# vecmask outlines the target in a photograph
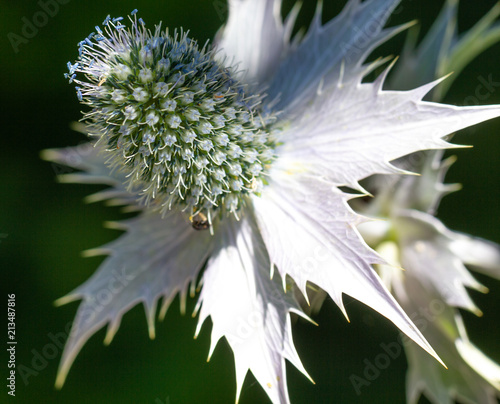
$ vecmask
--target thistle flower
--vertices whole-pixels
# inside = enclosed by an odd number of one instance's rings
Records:
[[[210,356],[221,337],[225,337],[234,353],[238,398],[248,370],[252,372],[273,403],[289,402],[286,381],[285,358],[308,377],[293,344],[290,313],[308,318],[297,299],[308,302],[313,293],[310,284],[329,294],[347,318],[341,295],[347,294],[367,304],[387,318],[438,361],[439,357],[382,283],[372,266],[386,262],[364,242],[356,228],[364,219],[349,208],[348,201],[356,196],[339,189],[342,185],[363,192],[359,181],[373,174],[404,173],[390,161],[423,149],[442,149],[452,146],[442,138],[455,131],[500,115],[500,107],[457,107],[426,102],[421,99],[439,83],[435,82],[403,93],[382,90],[389,68],[372,83],[361,82],[387,59],[364,64],[365,57],[381,44],[408,26],[382,29],[398,0],[350,1],[338,18],[322,25],[320,6],[306,35],[290,38],[298,7],[282,22],[280,0],[230,1],[229,18],[213,45],[201,46],[182,31],[168,31],[156,26],[151,32],[134,11],[128,20],[109,18],[80,44],[80,55],[75,64],[69,64],[68,79],[77,84],[77,97],[91,109],[85,116],[89,135],[96,139],[92,152],[73,162],[70,155],[81,152],[81,147],[45,151],[45,158],[85,171],[63,177],[65,181],[107,183],[112,189],[93,195],[92,200],[111,200],[139,210],[138,217],[116,225],[127,232],[114,242],[90,253],[109,255],[94,276],[61,300],[60,304],[82,298],[62,359],[56,383],[60,388],[79,349],[100,327],[108,326],[105,342],[109,343],[118,329],[123,313],[142,301],[152,338],[158,302],[162,298],[161,319],[178,292],[184,309],[188,290],[194,295],[198,276],[202,287],[196,309],[199,319],[196,335],[208,316],[213,322]]]

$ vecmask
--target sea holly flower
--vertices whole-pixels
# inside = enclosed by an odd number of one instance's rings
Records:
[[[417,318],[416,324],[447,365],[447,370],[427,355],[423,355],[410,344],[404,345],[409,367],[407,378],[407,403],[417,403],[423,393],[434,403],[450,403],[454,400],[473,403],[496,403],[500,393],[500,367],[479,350],[469,339],[459,309],[469,310],[477,315],[483,314],[470,297],[466,288],[487,292],[486,288],[474,279],[466,266],[500,280],[500,247],[492,243],[448,230],[435,216],[442,197],[461,188],[456,184],[443,184],[444,176],[456,158],[442,159],[442,151],[426,151],[407,156],[394,162],[399,168],[420,173],[420,176],[374,176],[362,184],[376,196],[367,202],[353,201],[358,211],[384,220],[362,224],[360,229],[366,241],[393,265],[381,265],[378,269],[387,286],[393,290],[398,301],[412,319]],[[414,53],[406,52],[389,83],[391,87],[401,88],[410,84],[417,85],[438,75],[443,64],[458,72],[481,50],[500,39],[499,28],[491,25],[500,12],[498,4],[478,24],[463,35],[460,41],[456,41],[455,32],[457,2],[450,0],[446,4],[439,18]],[[447,88],[432,94],[436,101],[446,93]]]
[[[500,247],[492,243],[448,230],[433,214],[436,210],[442,196],[459,188],[454,185],[443,185],[442,179],[453,161],[453,157],[441,161],[441,152],[417,154],[413,156],[412,170],[420,166],[421,176],[410,176],[395,182],[379,179],[378,194],[368,206],[358,210],[385,220],[361,225],[360,229],[365,238],[391,265],[380,265],[377,270],[411,319],[417,319],[416,324],[447,365],[448,369],[434,363],[410,344],[404,344],[409,366],[407,378],[407,403],[417,403],[421,394],[425,394],[433,403],[451,402],[455,400],[473,403],[494,403],[500,395],[500,367],[480,351],[468,338],[459,309],[467,310],[477,315],[483,315],[470,297],[466,287],[485,293],[488,289],[478,282],[465,266],[500,280]],[[378,181],[372,180],[372,186]]]
[[[152,338],[158,302],[162,299],[160,317],[164,316],[173,298],[179,293],[183,310],[189,290],[194,295],[199,276],[201,289],[197,309],[199,316],[197,334],[208,317],[213,323],[210,356],[221,337],[225,337],[234,353],[238,397],[249,369],[274,404],[288,402],[285,359],[308,376],[293,345],[290,313],[308,318],[300,301],[307,305],[316,289],[328,294],[348,317],[341,296],[349,294],[382,314],[438,361],[439,357],[382,283],[372,266],[386,262],[364,242],[355,226],[365,220],[347,205],[357,195],[345,192],[345,186],[363,192],[359,181],[373,174],[404,173],[390,161],[423,149],[442,149],[452,146],[442,138],[453,132],[500,115],[500,107],[457,107],[426,102],[421,99],[439,83],[435,82],[406,92],[385,91],[383,87],[389,68],[373,82],[362,82],[367,75],[385,63],[384,59],[365,64],[365,59],[376,47],[407,27],[382,28],[399,1],[389,0],[350,1],[338,17],[323,25],[320,6],[306,35],[291,38],[297,8],[282,22],[280,0],[230,0],[229,18],[212,45],[201,46],[182,31],[166,31],[159,26],[149,30],[134,10],[129,19],[109,19],[80,44],[80,57],[69,65],[68,79],[77,84],[77,96],[90,110],[85,114],[86,130],[94,140],[94,151],[77,160],[70,158],[80,147],[46,151],[43,157],[84,171],[63,177],[64,181],[106,183],[112,188],[92,196],[90,200],[110,200],[140,211],[135,218],[116,225],[127,232],[114,242],[90,253],[109,255],[93,277],[58,302],[62,304],[82,298],[62,359],[56,384],[61,387],[80,348],[100,328],[108,326],[105,342],[109,343],[117,331],[123,314],[136,304],[143,303]]]

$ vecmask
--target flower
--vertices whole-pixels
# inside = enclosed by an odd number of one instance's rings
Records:
[[[385,283],[394,293],[397,300],[436,350],[449,369],[446,369],[410,344],[403,344],[408,359],[409,367],[407,378],[407,403],[417,403],[422,392],[434,403],[448,402],[453,399],[474,403],[493,403],[500,392],[500,367],[480,351],[468,338],[459,309],[468,310],[477,315],[483,315],[467,294],[467,287],[484,293],[489,291],[474,278],[465,265],[471,266],[478,272],[500,279],[500,247],[492,243],[448,230],[433,214],[442,196],[459,188],[453,185],[443,185],[442,178],[455,159],[451,157],[441,162],[442,151],[432,153],[424,152],[405,158],[404,165],[422,173],[420,177],[413,176],[397,180],[372,179],[371,185],[377,188],[377,196],[363,208],[357,209],[385,221],[365,223],[359,227],[364,239],[392,265],[379,265],[378,270]]]
[[[500,115],[500,107],[455,107],[421,100],[438,82],[403,92],[382,90],[389,68],[373,82],[362,82],[365,77],[386,62],[387,58],[364,64],[365,57],[382,43],[409,26],[382,29],[398,0],[350,1],[338,18],[322,25],[320,6],[306,36],[291,36],[298,9],[294,9],[283,23],[280,16],[281,0],[231,0],[229,19],[214,44],[201,47],[183,31],[149,30],[134,10],[128,20],[107,18],[101,28],[80,43],[80,56],[75,64],[69,63],[68,79],[77,84],[77,97],[91,109],[85,116],[87,133],[96,140],[92,152],[83,154],[80,147],[46,151],[43,157],[84,171],[62,177],[65,181],[106,183],[112,187],[93,196],[91,200],[110,200],[139,210],[138,217],[116,225],[127,232],[111,244],[89,253],[108,255],[95,276],[58,301],[59,305],[82,298],[61,362],[56,385],[61,387],[80,348],[100,327],[108,326],[105,342],[109,344],[118,329],[124,313],[139,302],[144,304],[150,336],[154,338],[154,317],[161,298],[160,318],[164,316],[173,298],[179,293],[184,308],[188,290],[194,296],[198,275],[202,286],[197,307],[199,319],[196,335],[208,316],[213,322],[210,356],[221,337],[225,337],[234,352],[238,398],[248,370],[252,372],[273,403],[288,402],[285,359],[307,376],[293,344],[290,312],[309,319],[299,301],[309,302],[317,288],[327,293],[348,317],[341,296],[347,294],[376,309],[437,360],[441,360],[375,273],[373,265],[386,262],[364,242],[356,228],[364,219],[350,208],[347,202],[359,195],[344,192],[339,186],[364,192],[358,181],[374,174],[405,173],[390,162],[415,151],[451,147],[443,138],[454,131]],[[70,159],[76,152],[82,159]]]
[[[417,403],[422,393],[434,403],[452,402],[493,403],[500,395],[500,367],[478,349],[469,339],[459,309],[467,310],[480,316],[481,312],[471,299],[466,288],[471,288],[483,293],[489,290],[479,283],[465,266],[500,280],[500,246],[486,241],[448,230],[434,215],[443,196],[460,189],[459,184],[443,184],[443,179],[456,158],[442,159],[443,150],[419,152],[395,161],[398,167],[420,173],[420,176],[373,176],[362,184],[376,196],[363,204],[353,200],[358,212],[384,220],[362,224],[359,228],[366,241],[393,265],[379,265],[379,273],[398,301],[447,365],[447,370],[429,356],[416,349],[413,344],[404,344],[409,366],[407,378],[407,403]],[[409,83],[416,85],[441,73],[444,65],[451,70],[460,71],[481,50],[500,39],[500,33],[492,24],[500,13],[500,7],[496,6],[474,27],[459,40],[453,35],[458,3],[450,0],[418,49],[405,54],[389,85],[393,89]],[[445,95],[446,89],[431,94],[436,102]]]

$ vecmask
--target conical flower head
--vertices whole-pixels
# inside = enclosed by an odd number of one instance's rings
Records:
[[[243,85],[233,78],[235,72],[215,59],[215,52],[206,45],[201,48],[183,32],[171,35],[159,25],[155,27],[154,33],[146,28],[144,22],[133,13],[130,30],[121,24],[122,18],[106,19],[104,31],[97,27],[96,32],[80,43],[80,55],[75,65],[69,64],[69,80],[78,83],[77,92],[79,99],[92,109],[84,117],[90,124],[91,135],[99,137],[109,155],[108,162],[112,166],[125,171],[130,188],[140,190],[144,204],[159,206],[164,210],[179,206],[193,216],[199,215],[210,222],[214,211],[237,212],[249,193],[258,193],[263,184],[265,168],[272,162],[274,143],[271,132],[272,114],[265,115],[261,109],[259,96],[247,96]],[[83,73],[87,80],[77,80],[75,72]],[[200,223],[196,226],[205,226],[210,223]]]

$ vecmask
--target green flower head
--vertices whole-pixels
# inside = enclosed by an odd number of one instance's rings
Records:
[[[84,118],[89,124],[90,135],[98,138],[105,146],[107,160],[111,167],[124,171],[128,180],[129,189],[140,190],[144,204],[157,206],[164,211],[176,206],[193,216],[200,215],[211,222],[214,212],[237,212],[249,194],[259,192],[265,180],[265,172],[273,160],[275,143],[272,135],[274,116],[263,110],[260,96],[246,94],[244,85],[234,78],[236,71],[217,60],[215,51],[206,44],[202,48],[184,32],[162,30],[160,24],[151,32],[134,11],[129,19],[132,27],[126,28],[122,18],[105,18],[103,30],[96,26],[97,31],[80,43],[80,56],[75,64],[68,63],[70,82],[76,81],[78,97],[82,103],[90,107]]]

